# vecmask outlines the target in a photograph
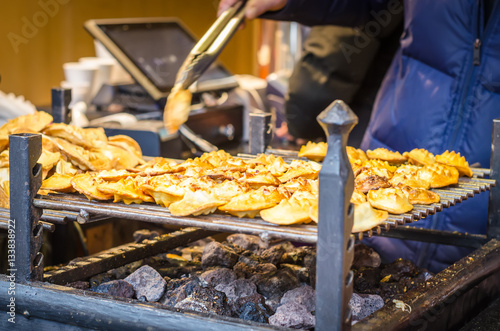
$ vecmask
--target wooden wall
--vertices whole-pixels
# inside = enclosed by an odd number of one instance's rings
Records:
[[[1,10],[0,21],[0,73],[1,77],[0,90],[24,96],[36,105],[50,105],[50,87],[58,86],[63,79],[62,63],[76,61],[81,57],[94,55],[94,48],[92,38],[83,28],[83,24],[87,19],[129,17],[179,17],[199,38],[215,20],[218,0],[21,0],[4,2],[0,6]],[[251,23],[243,30],[239,31],[221,55],[220,59],[233,73],[256,74],[256,27]]]

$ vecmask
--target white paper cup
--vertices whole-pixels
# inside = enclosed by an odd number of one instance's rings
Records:
[[[98,68],[95,64],[86,63],[80,62],[69,62],[63,64],[63,68],[65,76],[65,81],[72,84],[77,84],[86,83],[92,85],[94,82]]]
[[[71,93],[71,102],[69,106],[70,108],[75,104],[78,102],[82,101],[86,103],[89,103],[91,99],[90,100],[91,90],[91,85],[88,83],[84,82],[76,83],[72,83],[67,81],[63,81],[59,84],[64,88],[68,88],[72,90]]]
[[[99,91],[103,84],[110,84],[113,71],[116,64],[116,60],[108,58],[88,57],[84,57],[79,59],[80,62],[87,65],[95,66],[98,68],[95,79],[92,89],[91,93],[91,97],[94,97]]]

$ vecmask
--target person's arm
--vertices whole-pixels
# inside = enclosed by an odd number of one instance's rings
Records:
[[[401,12],[401,4],[399,0],[249,0],[247,5],[246,18],[251,19],[258,17],[276,20],[295,21],[307,25],[331,25],[354,26],[361,25],[375,19],[381,15],[385,18],[387,14],[390,16],[391,10]],[[223,11],[239,0],[221,0],[219,8],[219,12]]]

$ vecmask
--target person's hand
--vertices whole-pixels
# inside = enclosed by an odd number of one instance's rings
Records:
[[[248,0],[246,7],[246,11],[245,15],[247,19],[254,19],[267,11],[274,11],[279,10],[285,7],[287,0]],[[224,11],[240,0],[221,0],[219,4],[218,12],[218,16]]]

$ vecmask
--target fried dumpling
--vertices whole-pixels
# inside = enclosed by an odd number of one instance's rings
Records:
[[[407,161],[407,157],[403,156],[401,153],[397,152],[391,151],[385,148],[377,148],[373,150],[367,150],[366,153],[367,157],[371,159],[378,159],[382,161],[386,161],[390,163],[397,164],[403,163]]]
[[[355,233],[367,231],[381,224],[388,219],[388,211],[374,209],[369,202],[365,202],[354,206],[354,219],[352,233]]]
[[[124,169],[116,170],[117,169],[112,169],[110,170],[104,170],[99,172],[95,175],[97,179],[101,179],[107,181],[117,181],[125,178],[138,176],[138,174],[129,171]]]
[[[442,154],[435,157],[436,162],[444,164],[455,167],[459,172],[459,174],[465,176],[472,177],[473,173],[469,166],[469,163],[465,159],[465,157],[461,156],[460,153],[455,153],[454,151],[450,152],[447,150]]]
[[[9,166],[9,151],[8,149],[3,151],[0,154],[0,168],[8,168]]]
[[[418,148],[414,149],[409,152],[404,152],[403,155],[404,156],[408,158],[409,163],[417,165],[430,165],[434,163],[435,163],[435,156],[431,153],[428,151],[424,149],[416,149]]]
[[[382,188],[377,190],[372,190],[368,193],[367,198],[370,203],[372,207],[379,209],[388,211],[389,213],[396,214],[402,214],[407,212],[413,209],[413,205],[409,201],[407,195],[399,188]]]
[[[234,181],[227,180],[223,182],[214,186],[209,192],[218,200],[229,202],[233,198],[238,195],[248,192],[251,188],[246,184]]]
[[[83,129],[83,134],[86,141],[89,142],[92,148],[100,148],[106,146],[109,142],[104,130],[101,126],[97,128],[87,128]]]
[[[182,89],[178,87],[174,87],[168,96],[164,111],[164,124],[168,134],[172,134],[176,133],[179,129],[179,127],[187,121],[191,109],[191,105],[192,95],[190,91],[185,89]]]
[[[368,161],[368,158],[366,154],[363,150],[359,149],[349,146],[346,147],[346,153],[347,151],[348,158],[351,164],[358,160],[359,161],[363,162]]]
[[[143,202],[153,202],[153,198],[150,196],[144,194],[141,188],[132,180],[125,178],[123,178],[116,182],[99,181],[97,185],[97,189],[101,192],[107,194],[112,194],[114,197],[114,202],[122,201],[126,204],[136,203],[139,204]]]
[[[63,175],[75,175],[79,173],[79,170],[72,165],[72,163],[66,161],[61,158],[56,165],[55,169],[55,173],[57,173]]]
[[[6,181],[4,181],[0,182],[0,208],[10,208],[10,184],[8,180]]]
[[[372,160],[365,161],[362,168],[372,168],[378,172],[378,173],[384,170],[388,171],[384,171],[383,175],[379,174],[379,175],[384,176],[388,178],[391,178],[393,174],[397,169],[397,167],[389,164],[387,161],[385,161],[374,159],[370,159]]]
[[[64,156],[66,156],[71,162],[82,170],[94,170],[92,171],[98,170],[94,166],[90,161],[90,152],[82,147],[71,143],[61,138],[51,137],[50,139],[54,142]]]
[[[350,200],[355,204],[354,215],[353,233],[361,232],[369,230],[378,225],[384,222],[388,217],[387,211],[378,210],[371,207],[370,203],[367,200],[365,195],[355,190],[352,194],[360,194],[356,199],[358,203],[354,203],[352,199]],[[309,212],[309,217],[316,223],[318,223],[318,205],[316,200],[316,203],[311,205]],[[361,195],[365,198],[363,202],[363,198],[359,198]]]
[[[285,197],[281,191],[272,186],[264,186],[256,190],[250,191],[246,193],[236,196],[228,203],[220,207],[219,210],[226,212],[238,217],[248,217],[252,218],[258,215],[261,210],[270,208],[278,204]]]
[[[361,172],[355,179],[355,189],[363,193],[367,193],[371,190],[376,190],[382,188],[387,188],[391,186],[391,185],[386,177],[377,175],[373,168],[368,168]]]
[[[75,176],[71,179],[71,183],[74,189],[82,194],[84,194],[89,200],[93,199],[102,200],[108,200],[113,198],[113,194],[109,194],[101,192],[97,188],[99,183],[94,176],[89,173],[82,173],[84,174],[79,174]]]
[[[62,123],[53,123],[44,130],[44,134],[53,137],[61,138],[74,144],[80,146],[88,148],[94,147],[91,141],[87,141],[84,129],[75,126],[69,125]]]
[[[318,176],[321,169],[321,165],[313,161],[308,161],[310,162],[299,160],[295,160],[290,164],[290,167],[287,171],[283,176],[279,177],[279,181],[282,183],[285,183],[290,180],[299,177],[307,179],[317,179]]]
[[[290,165],[285,162],[281,157],[275,157],[274,160],[265,166],[266,169],[271,172],[272,175],[278,177],[282,176],[290,167]]]
[[[314,194],[317,194],[319,189],[318,184],[318,180],[314,180],[301,178],[299,177],[288,181],[280,186],[280,187],[284,188],[289,192],[292,194],[296,192],[297,191],[306,191],[310,192]]]
[[[41,189],[46,190],[54,191],[63,193],[68,192],[74,192],[74,189],[71,183],[73,176],[71,175],[62,175],[55,172],[53,175],[43,181],[42,184]]]
[[[175,216],[186,216],[191,215],[195,216],[202,215],[206,215],[212,213],[216,211],[218,207],[226,203],[227,201],[219,200],[212,195],[202,190],[194,192],[192,191],[187,191],[182,199],[178,201],[173,203],[168,207],[171,214]]]
[[[298,191],[289,199],[282,199],[279,204],[271,208],[260,211],[261,218],[270,223],[282,225],[290,225],[295,224],[308,223],[311,221],[310,214],[310,208],[315,204],[317,204],[317,196],[305,191]]]
[[[449,185],[458,184],[459,174],[458,170],[454,167],[438,163],[433,163],[435,164],[425,166],[418,171],[418,175],[421,179],[430,183],[430,188],[437,188],[444,187]]]
[[[112,168],[117,169],[130,169],[141,163],[142,159],[138,157],[132,152],[120,147],[109,144],[107,145],[95,150],[96,152],[100,153],[108,159],[110,163],[110,167],[107,169],[99,169],[102,170],[108,170]]]
[[[113,202],[117,202],[122,201],[126,204],[130,204],[132,203],[139,204],[143,202],[154,202],[154,199],[150,195],[146,195],[135,181],[131,178],[124,178],[115,182],[111,182],[101,181],[98,185],[98,190],[104,193],[113,194],[114,198]]]
[[[298,154],[299,157],[305,157],[313,161],[320,162],[325,158],[327,151],[328,146],[326,142],[322,142],[316,143],[309,141],[307,144],[302,146]]]
[[[437,193],[421,188],[411,187],[404,185],[399,186],[403,192],[407,194],[410,204],[421,204],[425,205],[434,203],[438,203],[440,201],[440,197]]]
[[[51,123],[53,119],[51,115],[43,111],[35,111],[35,113],[17,117],[18,118],[11,119],[0,128],[0,134],[6,135],[14,133],[29,132],[40,132]]]
[[[249,172],[244,173],[241,177],[237,179],[239,182],[247,184],[252,188],[256,189],[262,186],[279,186],[281,182],[273,175],[269,171],[265,171],[249,173]]]
[[[108,143],[117,146],[121,147],[129,151],[134,153],[138,158],[142,160],[143,154],[142,155],[142,150],[140,146],[137,141],[136,141],[132,138],[126,135],[116,135],[108,138]]]
[[[350,202],[354,204],[355,205],[359,205],[363,203],[367,202],[367,200],[366,195],[362,192],[358,190],[355,189],[351,197]]]
[[[157,176],[151,178],[147,180],[147,182],[141,184],[140,186],[143,191],[148,194],[154,199],[156,203],[162,206],[167,207],[174,202],[178,201],[182,199],[185,193],[185,189],[176,185],[180,184],[180,179],[176,175],[168,174]]]

